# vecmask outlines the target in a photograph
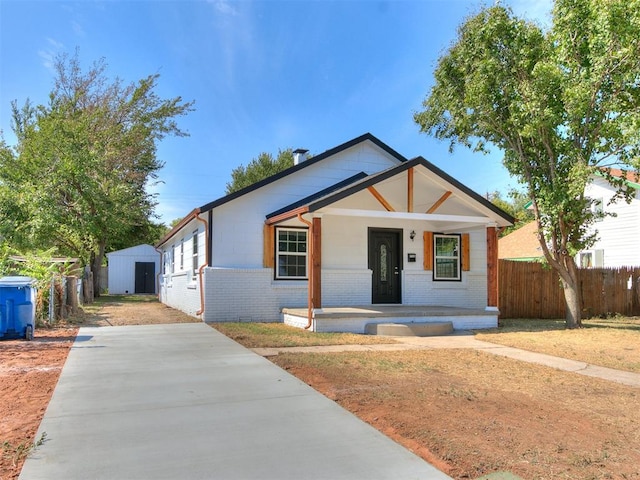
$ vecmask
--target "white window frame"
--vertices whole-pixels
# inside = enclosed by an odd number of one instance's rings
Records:
[[[184,239],[182,239],[180,243],[180,252],[179,263],[180,271],[183,271],[184,269]]]
[[[461,235],[457,234],[433,234],[433,281],[461,281],[462,277],[461,270],[462,266],[461,259],[461,248],[462,246]],[[457,242],[457,246],[454,250],[455,255],[437,255],[437,249],[438,239],[455,239]],[[448,264],[454,259],[456,263],[456,268],[457,276],[445,276],[439,275],[438,265],[440,260],[446,260]]]
[[[196,279],[198,271],[199,263],[198,240],[198,232],[197,230],[193,232],[192,243],[192,279]]]
[[[604,199],[601,197],[592,199],[591,208],[592,212],[595,217],[595,222],[599,222],[603,221],[604,217]]]
[[[589,251],[585,251],[587,252],[580,252],[579,255],[579,267],[582,268],[592,268],[594,265],[593,252]]]
[[[170,263],[170,272],[171,274],[175,273],[175,244],[171,246]]]
[[[309,240],[308,229],[287,227],[275,227],[275,279],[280,280],[308,280],[308,258]],[[281,257],[285,256],[289,256],[302,257],[304,260],[304,276],[299,276],[287,275],[280,272]],[[294,232],[297,234],[303,233],[305,237],[304,240],[304,252],[294,251],[280,250],[281,243],[280,240],[280,234],[285,232]]]

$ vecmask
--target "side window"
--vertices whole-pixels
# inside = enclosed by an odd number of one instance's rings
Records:
[[[307,279],[307,229],[280,228],[276,228],[276,243],[275,247],[276,259],[276,279]]]
[[[196,278],[198,270],[198,232],[197,230],[193,232],[192,243],[192,278]]]
[[[180,247],[179,261],[179,265],[180,271],[183,271],[184,269],[184,240],[181,240]]]
[[[175,273],[175,245],[173,245],[171,246],[170,255],[170,273]]]
[[[603,198],[596,198],[598,199],[593,199],[591,205],[592,213],[593,213],[595,217],[595,221],[598,222],[602,221],[604,217],[604,203]]]
[[[579,260],[580,262],[580,267],[583,268],[588,268],[593,267],[593,259],[592,252],[582,252],[581,251]]]
[[[461,239],[460,235],[451,235],[433,234],[433,257],[434,261],[433,270],[433,276],[434,280],[460,280],[461,262],[461,258],[460,254],[461,248]]]

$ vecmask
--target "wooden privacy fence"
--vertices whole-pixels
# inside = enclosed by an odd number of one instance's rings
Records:
[[[565,318],[564,294],[557,274],[549,267],[545,267],[542,263],[499,260],[499,307],[502,318]],[[640,315],[640,267],[618,267],[616,268],[592,268],[579,270],[580,287],[582,292],[584,317],[600,316],[616,314],[627,315]]]

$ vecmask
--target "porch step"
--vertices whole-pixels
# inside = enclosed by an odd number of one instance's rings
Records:
[[[445,321],[443,322],[405,323],[369,323],[365,325],[365,333],[371,335],[398,336],[418,336],[418,337],[447,335],[453,333],[453,322]]]

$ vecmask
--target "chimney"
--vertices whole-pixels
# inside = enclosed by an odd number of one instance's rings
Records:
[[[297,150],[293,151],[294,165],[298,165],[303,162],[307,159],[307,154],[308,150],[304,149],[295,149]]]

